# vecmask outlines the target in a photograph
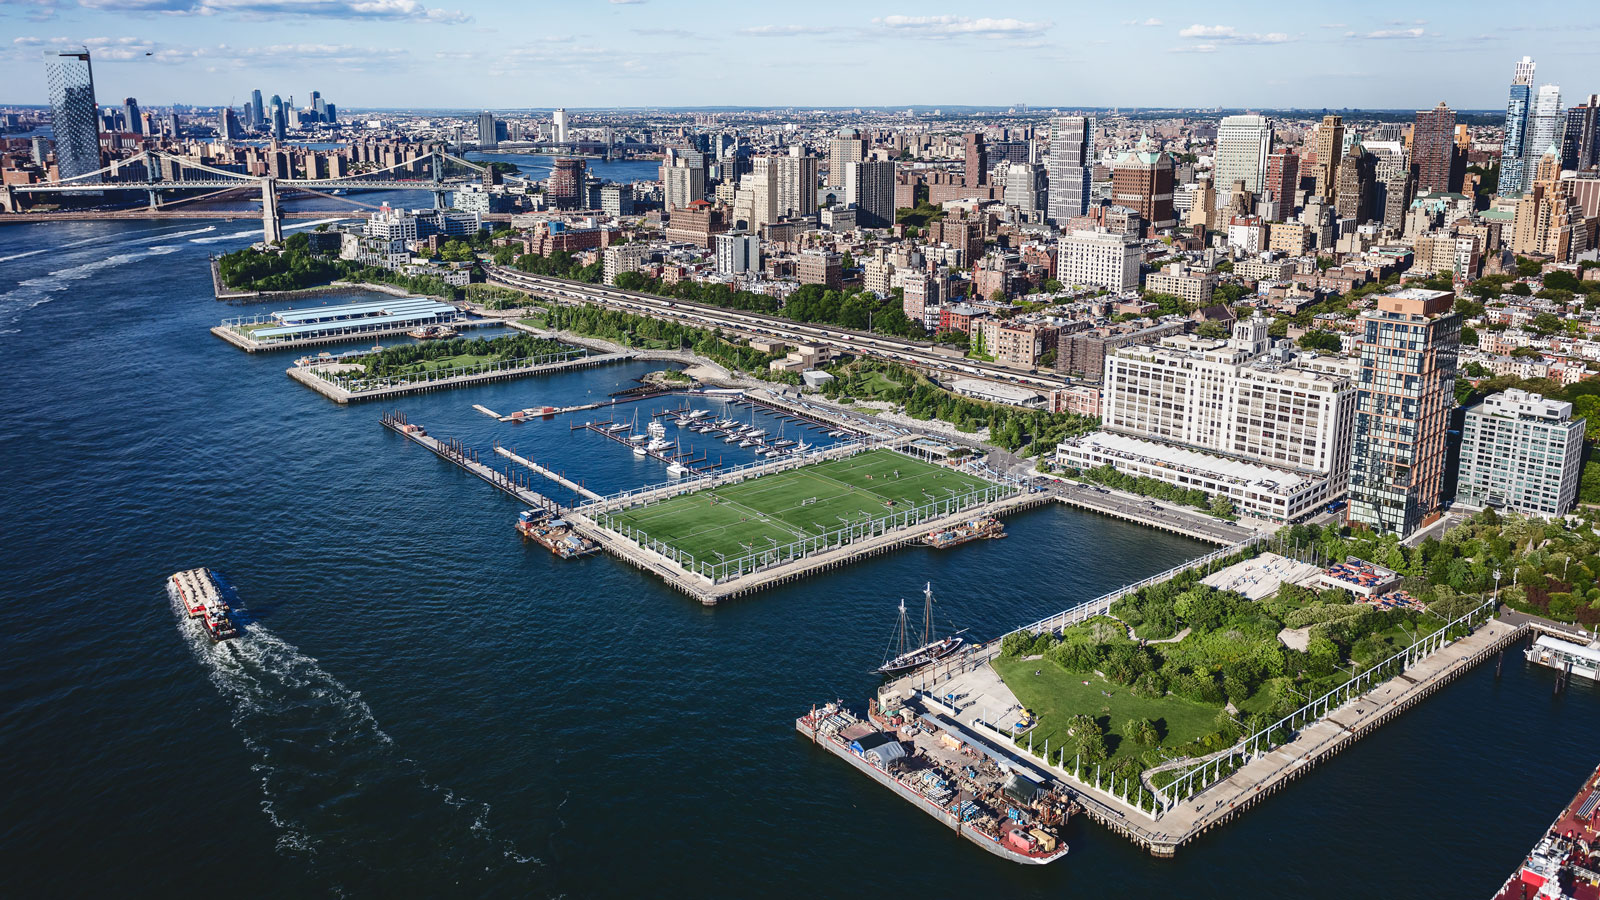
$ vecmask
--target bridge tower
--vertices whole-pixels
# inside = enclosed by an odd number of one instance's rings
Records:
[[[278,206],[275,179],[269,176],[261,179],[262,193],[263,239],[266,244],[281,244],[283,240],[283,234]]]
[[[156,153],[146,149],[144,162],[147,182],[154,184],[163,181]],[[153,211],[159,210],[161,206],[160,188],[156,187],[147,188],[148,202],[148,208]]]
[[[14,185],[6,183],[3,187],[3,192],[0,192],[0,211],[7,212],[16,212],[20,211],[16,190]]]
[[[432,180],[435,186],[433,192],[435,209],[444,209],[447,205],[447,192],[442,188],[443,180],[443,159],[441,151],[436,148],[431,155]]]

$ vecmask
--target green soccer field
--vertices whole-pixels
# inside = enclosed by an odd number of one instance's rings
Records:
[[[751,479],[738,484],[669,498],[617,514],[610,521],[614,529],[630,528],[711,564],[830,532],[853,522],[862,522],[919,506],[931,501],[965,494],[990,484],[982,478],[923,462],[891,450],[882,449]]]

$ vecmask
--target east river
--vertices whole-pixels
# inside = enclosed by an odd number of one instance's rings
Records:
[[[257,311],[212,300],[205,256],[247,245],[259,223],[239,221],[68,223],[0,227],[0,434],[6,480],[0,503],[4,611],[0,633],[0,893],[12,896],[798,896],[834,895],[1227,897],[1490,896],[1595,764],[1600,696],[1586,683],[1553,697],[1551,675],[1508,654],[1502,675],[1483,666],[1224,829],[1159,862],[1086,820],[1069,827],[1070,856],[1049,868],[1024,868],[983,853],[793,733],[791,720],[815,702],[841,697],[860,704],[873,689],[898,604],[932,582],[942,618],[984,639],[1205,551],[1199,543],[1088,514],[1052,507],[1012,518],[1009,539],[941,551],[910,549],[715,608],[705,608],[606,556],[565,563],[514,534],[514,503],[378,426],[379,405],[336,406],[284,376],[296,353],[246,355],[206,332],[224,316]],[[655,364],[628,365],[406,398],[388,405],[486,452],[496,438],[607,491],[660,479],[659,466],[558,422],[503,426],[472,410],[578,403],[626,387]],[[161,587],[167,573],[206,564],[234,583],[253,622],[248,639],[221,651],[185,635]]]

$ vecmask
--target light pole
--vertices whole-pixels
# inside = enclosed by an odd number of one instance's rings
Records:
[[[1500,580],[1502,576],[1502,570],[1497,566],[1493,573],[1495,584],[1494,600],[1497,606],[1498,604],[1498,593]]]

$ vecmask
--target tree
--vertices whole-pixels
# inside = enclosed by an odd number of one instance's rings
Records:
[[[1544,264],[1540,261],[1526,258],[1521,256],[1517,256],[1515,261],[1517,272],[1520,277],[1533,277],[1538,275],[1542,272]]]
[[[1007,299],[1005,291],[1003,289],[997,288],[991,293],[990,300],[995,303],[1004,303]]]
[[[855,262],[853,256],[849,251],[845,251],[842,255],[840,265],[842,271],[850,270],[855,268]]]
[[[1044,290],[1051,293],[1056,293],[1063,290],[1063,285],[1060,281],[1053,278],[1045,279],[1044,286]]]
[[[1563,327],[1562,319],[1553,313],[1543,312],[1536,315],[1530,324],[1535,332],[1542,335],[1552,334]]]
[[[1235,507],[1231,500],[1219,494],[1213,497],[1210,504],[1209,512],[1216,517],[1230,520],[1236,518],[1236,512]]]
[[[1149,747],[1159,744],[1161,737],[1160,732],[1155,723],[1147,718],[1136,718],[1127,720],[1124,729],[1124,733],[1138,744]]]
[[[1219,322],[1213,320],[1209,320],[1200,324],[1197,329],[1197,335],[1204,338],[1213,339],[1222,339],[1227,337],[1227,329]]]
[[[1476,330],[1469,326],[1463,326],[1461,332],[1460,339],[1461,345],[1478,346],[1479,342],[1479,336]]]
[[[1313,330],[1306,333],[1299,338],[1298,344],[1302,349],[1319,351],[1338,352],[1342,346],[1340,338],[1334,333],[1321,330]]]

